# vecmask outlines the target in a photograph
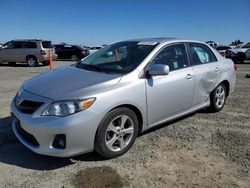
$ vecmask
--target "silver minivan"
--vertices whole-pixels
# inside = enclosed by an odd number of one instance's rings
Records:
[[[49,50],[51,50],[53,60],[57,58],[57,56],[54,52],[53,45],[52,47],[51,41],[36,39],[28,39],[26,40],[13,40],[6,43],[0,48],[0,63],[3,62],[7,62],[10,64],[14,64],[17,62],[23,63],[27,63],[28,66],[32,67],[37,66],[40,62],[44,65],[48,65],[50,56],[49,55]]]
[[[89,152],[96,150],[100,155],[109,158],[115,157],[125,153],[131,148],[138,134],[158,125],[204,108],[214,112],[219,112],[223,107],[227,97],[234,91],[236,79],[236,67],[232,61],[223,57],[215,50],[204,43],[196,41],[165,38],[141,39],[118,42],[105,47],[75,64],[57,69],[43,74],[25,82],[20,89],[11,104],[12,124],[13,130],[18,139],[27,147],[36,153],[61,157],[67,157]]]

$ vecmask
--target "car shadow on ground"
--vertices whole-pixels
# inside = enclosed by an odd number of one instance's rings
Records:
[[[18,141],[13,132],[11,126],[11,116],[3,118],[0,118],[0,162],[6,164],[18,166],[24,168],[36,170],[52,170],[61,168],[75,163],[79,161],[102,161],[107,160],[94,152],[77,156],[69,158],[65,158],[51,157],[37,154],[31,151],[24,146]],[[155,131],[162,128],[166,127],[184,119],[196,115],[193,113],[177,119],[160,125],[150,129],[143,133],[139,135],[139,137]],[[204,110],[201,110],[197,113],[208,113]]]
[[[71,159],[73,158],[61,158],[45,156],[37,154],[29,150],[18,141],[13,132],[11,126],[11,117],[6,117],[4,118],[0,118],[0,163],[5,163],[5,164],[18,166],[24,168],[36,170],[51,170],[61,168],[69,165],[74,164],[74,160]],[[91,153],[89,154],[83,155],[79,157],[76,157],[76,160],[87,161],[96,161],[103,160],[102,158],[95,153]]]
[[[23,67],[32,68],[34,67],[30,67],[25,63],[18,63],[14,64],[4,63],[0,63],[0,67]],[[37,64],[39,65],[35,67],[43,67],[48,65]]]

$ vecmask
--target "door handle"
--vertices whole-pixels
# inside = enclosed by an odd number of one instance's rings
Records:
[[[219,72],[221,70],[217,67],[216,66],[215,72]]]
[[[191,74],[187,74],[185,78],[189,80],[192,79],[192,75]]]

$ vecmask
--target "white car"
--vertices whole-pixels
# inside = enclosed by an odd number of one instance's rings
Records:
[[[234,48],[234,51],[238,53],[239,52],[241,52],[246,53],[246,52],[250,47],[250,42],[247,43],[241,46]]]
[[[102,46],[94,46],[89,48],[89,52],[90,54],[94,53],[100,49],[104,47]]]
[[[219,45],[221,46],[217,46],[216,49],[222,56],[225,56],[227,50],[231,50],[232,48],[229,46],[225,46]]]

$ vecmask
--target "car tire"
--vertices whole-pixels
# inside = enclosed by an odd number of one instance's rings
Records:
[[[48,66],[49,64],[49,62],[47,61],[43,61],[42,64],[44,66]]]
[[[79,61],[79,57],[76,55],[72,55],[71,58],[72,61]]]
[[[34,67],[38,66],[38,65],[36,57],[32,56],[28,56],[26,59],[26,62],[29,67]]]
[[[138,119],[136,115],[131,109],[125,108],[118,108],[109,112],[103,119],[97,131],[95,139],[95,150],[102,156],[106,158],[113,158],[121,155],[125,153],[131,148],[135,141],[138,134],[139,126]]]
[[[210,104],[209,111],[212,112],[218,112],[222,110],[225,104],[227,95],[227,91],[225,85],[221,83],[222,84],[220,84],[214,89],[210,95]]]

